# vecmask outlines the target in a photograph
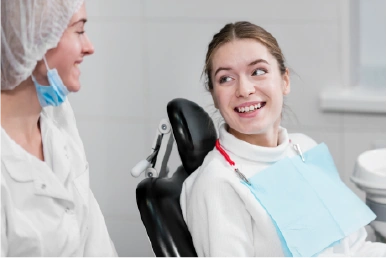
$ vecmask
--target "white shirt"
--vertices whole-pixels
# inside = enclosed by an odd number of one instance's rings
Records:
[[[284,256],[279,238],[270,217],[247,187],[240,183],[240,179],[217,149],[213,149],[206,157],[202,165],[186,179],[183,186],[180,201],[184,219],[192,236],[194,246],[199,256]],[[298,143],[304,152],[315,146],[316,142],[302,134],[288,134],[286,129],[279,127],[279,146],[271,148],[252,145],[236,138],[227,132],[224,124],[220,129],[220,144],[244,175],[249,178],[287,156],[290,157],[298,155],[289,143],[289,138],[294,143]],[[365,242],[366,234],[365,228],[361,229],[342,240],[338,245],[324,250],[321,256],[351,256],[356,255],[385,256],[385,244]]]
[[[89,167],[85,155],[83,145],[78,133],[73,112],[68,100],[60,106],[43,108],[40,118],[45,163],[26,151],[9,137],[3,128],[1,132],[1,250],[1,256],[118,256],[109,236],[103,215],[95,198],[89,187]]]

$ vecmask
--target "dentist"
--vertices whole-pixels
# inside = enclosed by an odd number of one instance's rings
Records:
[[[77,129],[73,111],[66,97],[69,92],[77,92],[80,88],[80,74],[79,65],[85,57],[94,53],[94,49],[85,32],[84,28],[87,18],[84,0],[1,0],[1,164],[1,256],[117,256],[114,246],[109,236],[102,212],[89,186],[89,169],[82,142]]]

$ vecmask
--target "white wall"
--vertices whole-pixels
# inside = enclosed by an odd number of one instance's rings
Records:
[[[341,51],[341,15],[344,11],[338,0],[315,1],[311,0],[247,0],[241,1],[219,0],[206,1],[158,0],[87,0],[88,21],[86,29],[95,47],[95,54],[85,59],[82,65],[82,88],[80,92],[70,97],[75,112],[80,133],[84,143],[90,165],[91,186],[105,216],[109,231],[120,256],[154,256],[137,208],[135,193],[136,186],[143,178],[132,178],[129,171],[136,163],[148,155],[160,119],[167,117],[166,108],[168,101],[178,97],[187,98],[200,104],[213,112],[211,97],[206,92],[200,79],[207,47],[213,35],[228,22],[247,20],[262,26],[275,36],[284,52],[287,63],[296,73],[292,78],[292,91],[286,102],[298,119],[286,119],[283,124],[292,132],[303,132],[319,142],[323,141],[328,144],[343,179],[360,197],[365,198],[349,181],[357,155],[377,144],[385,145],[385,115],[337,113],[322,113],[318,101],[319,91],[328,86],[339,85],[343,81]],[[174,168],[180,163],[175,148],[170,166]]]
[[[379,88],[385,88],[386,78],[386,53],[385,49],[386,43],[386,5],[385,0],[359,0],[360,28],[360,64],[361,68],[360,79],[360,84],[363,85],[367,84],[378,89]]]

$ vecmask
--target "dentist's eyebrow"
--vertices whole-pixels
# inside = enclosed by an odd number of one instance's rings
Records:
[[[87,20],[86,18],[81,18],[81,19],[77,21],[70,25],[70,27],[71,27],[81,22],[85,23],[84,24],[88,21]]]
[[[269,64],[266,60],[262,59],[258,59],[254,61],[249,64],[248,66],[252,66],[257,64],[260,63],[265,63],[269,65]]]

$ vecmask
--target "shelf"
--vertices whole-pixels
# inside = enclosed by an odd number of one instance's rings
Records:
[[[353,112],[370,113],[386,113],[386,93],[385,89],[370,89],[358,87],[346,89],[338,89],[332,88],[324,90],[320,94],[320,106],[323,111]]]

